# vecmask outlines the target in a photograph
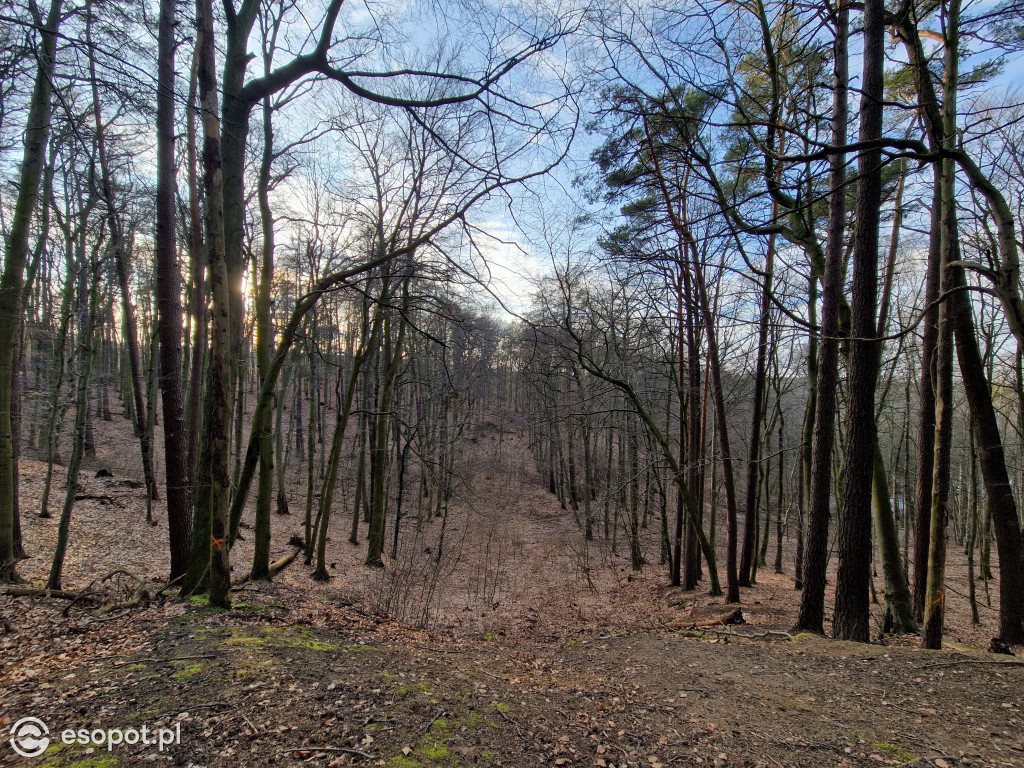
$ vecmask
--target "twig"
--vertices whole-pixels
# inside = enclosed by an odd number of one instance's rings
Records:
[[[438,711],[436,715],[433,718],[427,725],[424,730],[424,734],[428,733],[435,722],[439,719],[445,714],[445,710],[441,709],[443,710]]]
[[[201,654],[199,655],[193,655],[165,658],[147,658],[132,660],[114,664],[113,666],[118,667],[139,663],[166,663],[176,661],[203,659],[212,659],[217,658],[217,654]]]
[[[976,664],[983,665],[1006,666],[1019,667],[1024,666],[1024,661],[1005,661],[987,660],[966,659],[945,663],[931,663],[927,664],[922,668],[945,668],[963,664]]]
[[[158,598],[167,590],[173,586],[177,584],[183,580],[187,574],[182,574],[177,577],[169,581],[154,594],[154,599]]]
[[[252,729],[253,735],[259,734],[259,730],[244,713],[239,713],[242,718],[249,726]]]
[[[121,613],[103,617],[104,618],[95,618],[86,622],[84,626],[90,626],[97,623],[103,623],[117,620],[131,614],[131,607]]]
[[[301,747],[297,747],[287,750],[284,754],[292,754],[298,752],[314,752],[354,754],[369,759],[376,759],[376,755],[352,748],[338,747],[318,747],[305,746]]]

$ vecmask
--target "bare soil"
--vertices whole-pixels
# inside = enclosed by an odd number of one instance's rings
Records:
[[[382,571],[362,566],[365,550],[347,543],[352,490],[338,492],[329,551],[331,583],[315,583],[300,558],[270,583],[250,584],[235,593],[232,611],[214,611],[198,600],[160,599],[145,607],[107,613],[89,601],[0,596],[0,614],[10,627],[0,638],[0,723],[8,725],[27,715],[41,718],[56,736],[44,757],[20,759],[6,743],[0,746],[0,764],[92,768],[160,764],[204,766],[459,766],[464,765],[647,766],[1024,766],[1024,665],[1015,657],[985,653],[997,625],[980,580],[981,625],[971,625],[963,550],[951,546],[946,650],[921,652],[915,638],[882,637],[870,646],[788,633],[799,600],[791,579],[793,540],[785,541],[783,575],[762,567],[755,588],[743,591],[744,626],[709,624],[734,608],[715,598],[671,588],[658,558],[658,519],[652,518],[644,540],[650,561],[640,573],[631,572],[625,540],[585,542],[573,518],[544,487],[511,416],[474,432],[459,462],[460,485],[447,520],[429,519],[417,528],[413,498],[395,556]],[[156,526],[146,524],[144,492],[130,481],[142,479],[128,423],[96,421],[98,454],[88,465],[75,511],[63,585],[109,601],[127,598],[136,582],[123,575],[99,581],[115,567],[137,575],[156,593],[167,570],[165,514],[155,505]],[[50,520],[36,515],[46,466],[28,456],[22,465],[23,522],[29,555],[19,572],[32,583],[46,578],[64,489],[63,467],[56,467]],[[134,728],[180,726],[181,743],[161,752],[152,746],[101,748],[57,744],[62,729]],[[301,530],[304,484],[296,474],[289,516],[274,516],[275,557],[288,552],[288,537]],[[247,570],[252,545],[242,540],[231,554],[237,572]],[[110,468],[114,478],[93,478],[98,468]]]

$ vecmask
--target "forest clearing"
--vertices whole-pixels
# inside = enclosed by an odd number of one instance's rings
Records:
[[[187,766],[698,766],[1024,766],[1024,276],[1024,0],[500,0],[24,0],[0,9],[0,706],[3,764],[87,768],[164,764]]]

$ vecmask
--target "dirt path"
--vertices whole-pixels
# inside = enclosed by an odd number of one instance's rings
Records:
[[[5,742],[0,748],[0,765],[93,768],[145,765],[222,766],[592,766],[599,768],[687,766],[1024,766],[1024,669],[1016,659],[982,653],[994,623],[990,610],[974,628],[959,600],[951,609],[947,651],[925,653],[914,648],[914,639],[885,638],[885,645],[856,645],[785,634],[799,598],[789,577],[761,570],[756,588],[743,591],[745,627],[693,627],[724,612],[720,599],[670,588],[659,565],[657,520],[644,533],[649,563],[640,574],[630,571],[626,547],[583,540],[571,516],[544,487],[518,435],[491,429],[479,435],[462,461],[460,488],[448,520],[404,521],[399,553],[383,572],[362,567],[363,549],[347,543],[348,495],[339,494],[337,524],[329,544],[330,584],[311,582],[306,566],[296,563],[271,584],[250,585],[236,594],[232,612],[213,611],[198,601],[169,601],[119,615],[42,599],[0,597],[11,631],[0,636],[0,728],[32,715],[50,726],[53,742],[44,757],[20,760]],[[122,483],[132,468],[117,465],[114,480],[87,478],[83,491],[109,500],[83,500],[76,506],[66,584],[82,587],[117,563],[151,579],[164,570],[163,528],[145,525],[141,490]],[[62,730],[138,728],[180,730],[181,742],[162,752],[150,746],[95,747],[58,743]],[[43,579],[55,521],[26,516],[26,542],[36,557],[22,565],[24,576]],[[298,514],[273,519],[279,549],[301,522]],[[26,461],[25,499],[38,494],[40,466]],[[237,568],[247,567],[249,541],[232,552]],[[99,586],[112,599],[122,587],[109,583]],[[950,573],[961,579],[955,551]]]

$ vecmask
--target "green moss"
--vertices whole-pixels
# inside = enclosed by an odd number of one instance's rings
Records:
[[[328,652],[337,650],[338,646],[334,644],[320,641],[311,641],[299,644],[299,646],[308,650],[320,652]]]
[[[141,663],[135,663],[137,664],[132,664],[126,667],[126,671],[137,671],[147,669],[148,665]]]
[[[204,671],[204,665],[200,663],[192,663],[179,669],[174,675],[175,679],[180,681],[187,680],[200,674]]]
[[[299,648],[316,652],[326,652],[335,651],[340,648],[335,644],[319,640],[314,632],[308,629],[291,627],[264,627],[256,634],[247,634],[247,629],[240,632],[233,632],[223,641],[229,645],[255,647],[265,645],[283,648]]]
[[[118,764],[118,758],[115,756],[108,756],[104,757],[88,757],[69,764],[74,768],[112,768]]]
[[[50,755],[54,755],[67,748],[69,746],[58,740],[54,740],[47,748],[44,752],[42,756]]]
[[[894,759],[902,763],[908,763],[917,760],[917,755],[913,754],[894,744],[886,742],[874,742],[873,745],[876,749],[887,753]]]
[[[430,690],[430,686],[424,683],[416,683],[408,685],[400,685],[395,688],[395,698],[398,699],[406,697],[412,694],[419,694],[428,693]]]
[[[509,705],[502,702],[492,702],[491,707],[503,713],[507,713],[510,709]]]
[[[443,761],[448,758],[449,754],[448,747],[442,743],[433,743],[435,744],[423,745],[413,752],[427,761],[436,763]]]
[[[61,760],[52,761],[40,764],[33,764],[34,768],[60,768],[63,766],[71,766],[71,768],[113,768],[118,764],[119,760],[116,755],[111,755],[102,757],[84,756],[78,759],[71,758],[71,762],[65,762]],[[48,748],[43,755],[48,755],[54,754],[69,746],[62,743],[58,743]]]
[[[190,597],[190,602],[197,605],[209,606],[209,594],[198,594]]]
[[[387,764],[390,768],[418,768],[419,762],[415,759],[411,757],[403,755],[397,755],[388,759]]]
[[[358,644],[360,645],[350,646],[346,647],[345,650],[350,653],[358,653],[372,651],[376,650],[374,645],[367,644]]]

